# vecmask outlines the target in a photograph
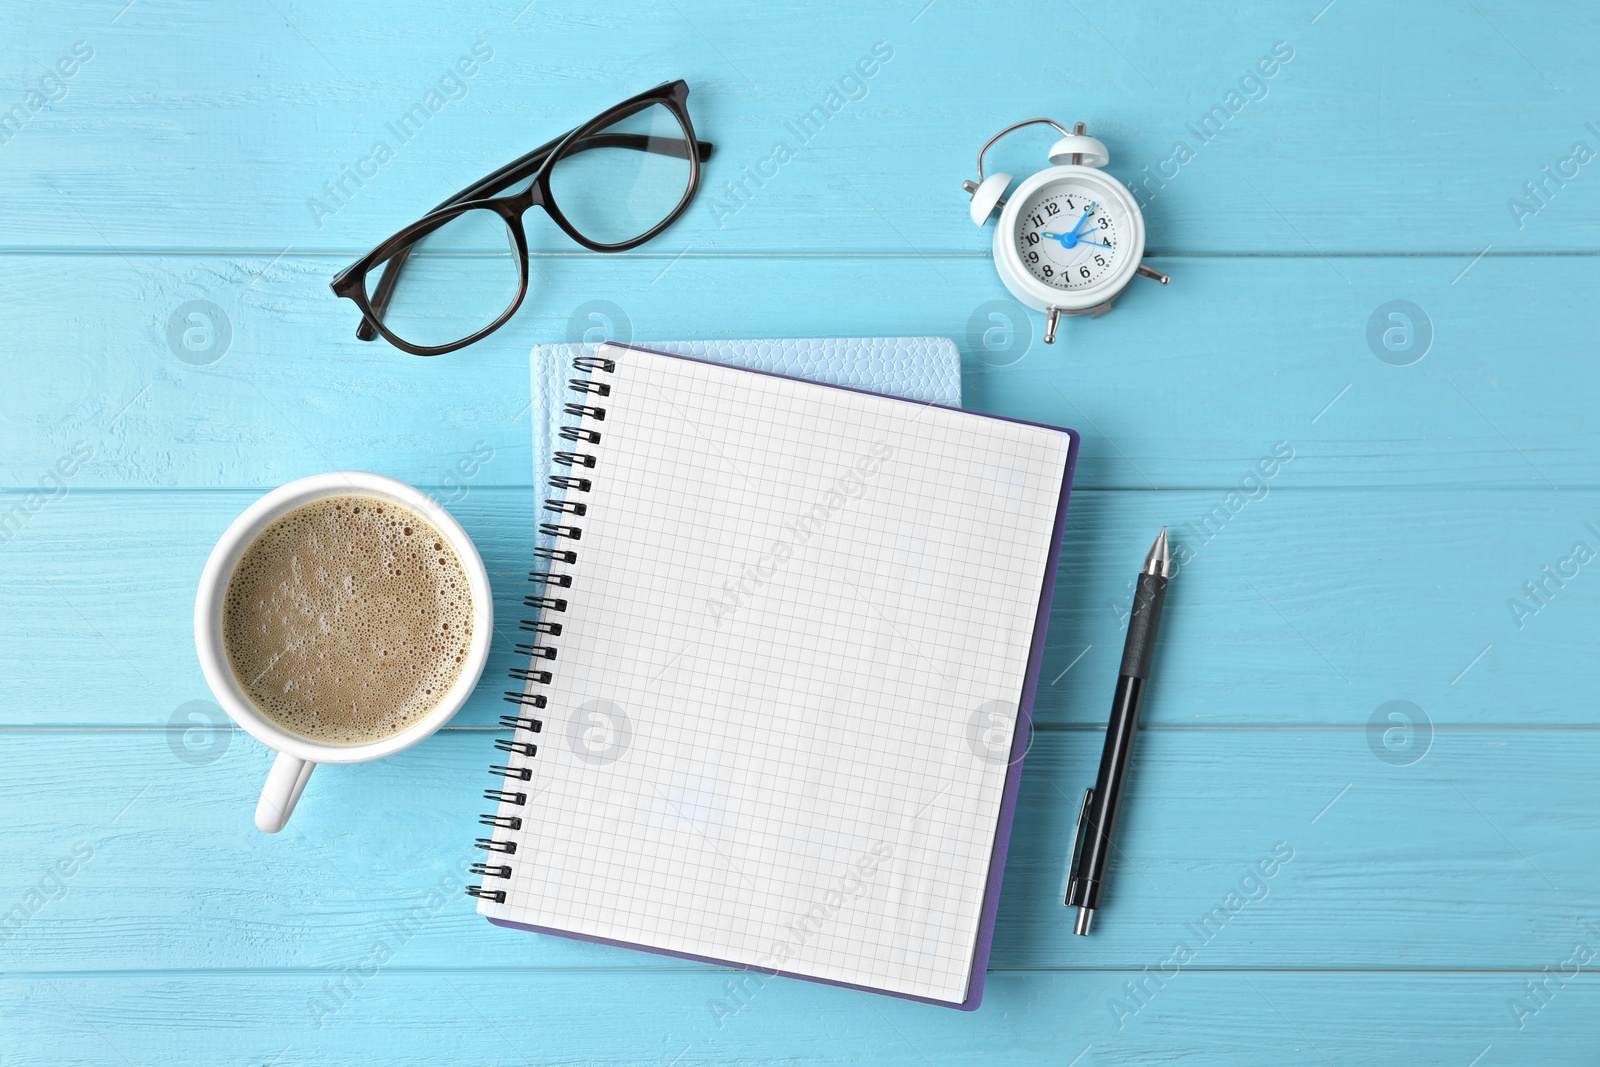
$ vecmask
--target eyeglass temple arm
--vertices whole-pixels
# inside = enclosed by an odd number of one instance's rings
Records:
[[[534,175],[549,157],[550,153],[575,131],[568,132],[518,158],[436,206],[429,214],[463,203],[499,193]],[[683,158],[683,141],[640,134],[600,132],[581,139],[569,148],[574,153],[604,147],[627,148]],[[370,303],[374,316],[381,319],[398,284],[400,274],[412,250],[408,247],[395,254],[386,262]],[[356,333],[359,340],[368,341],[375,340],[379,332],[364,317]],[[696,154],[702,163],[713,155],[714,143],[696,140]]]

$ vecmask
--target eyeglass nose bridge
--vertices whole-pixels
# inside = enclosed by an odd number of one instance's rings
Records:
[[[518,193],[495,198],[482,205],[493,209],[503,219],[512,235],[519,257],[519,269],[521,273],[522,291],[515,304],[519,305],[526,296],[530,278],[530,253],[525,221],[526,213],[535,208],[546,208],[547,201],[539,180],[535,179],[529,188]],[[548,219],[548,208],[544,213]]]
[[[518,220],[528,211],[535,207],[544,207],[547,202],[541,181],[537,176],[527,189],[520,192],[491,199],[488,204],[509,221]]]

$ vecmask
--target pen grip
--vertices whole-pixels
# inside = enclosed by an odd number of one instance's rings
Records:
[[[1120,675],[1140,679],[1148,678],[1150,670],[1167,582],[1167,578],[1142,572],[1137,580],[1132,611],[1130,616],[1124,653],[1119,671]]]
[[[1135,736],[1142,683],[1139,679],[1123,676],[1118,679],[1095,785],[1090,792],[1083,812],[1082,845],[1078,852],[1078,862],[1065,902],[1069,906],[1097,908],[1112,850],[1112,836]]]

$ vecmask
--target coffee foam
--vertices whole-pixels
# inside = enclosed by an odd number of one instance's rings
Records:
[[[466,571],[446,537],[416,513],[387,500],[363,495],[342,495],[305,504],[274,521],[244,550],[230,578],[223,606],[223,645],[234,676],[256,707],[289,732],[326,744],[362,744],[394,736],[431,713],[463,672],[473,634],[472,598]]]

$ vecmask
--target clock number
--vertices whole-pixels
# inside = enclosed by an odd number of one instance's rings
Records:
[[[1059,206],[1052,202],[1044,204],[1045,210],[1048,216],[1054,216],[1059,214],[1060,210]]]
[[[1102,214],[1098,219],[1098,223],[1101,229],[1107,229],[1109,224],[1107,217]]]
[[[1052,268],[1048,263],[1042,267],[1042,272],[1045,278],[1050,278],[1053,274]]]
[[[1037,263],[1039,259],[1039,253],[1035,251],[1029,251],[1027,254],[1027,259],[1029,263]]]
[[[1041,239],[1040,234],[1036,232],[1027,232],[1024,236],[1027,244],[1031,245],[1038,244]]]
[[[1095,254],[1094,260],[1098,266],[1102,267],[1106,266],[1106,262],[1100,254]]]
[[[1090,277],[1091,273],[1088,268],[1085,266],[1080,268],[1080,273],[1081,277],[1086,279]]]
[[[1066,206],[1069,211],[1075,210],[1075,205],[1074,205],[1071,197],[1070,196],[1066,198]]]
[[[1038,214],[1031,215],[1031,220],[1034,226],[1037,227],[1044,226],[1045,219]]]

